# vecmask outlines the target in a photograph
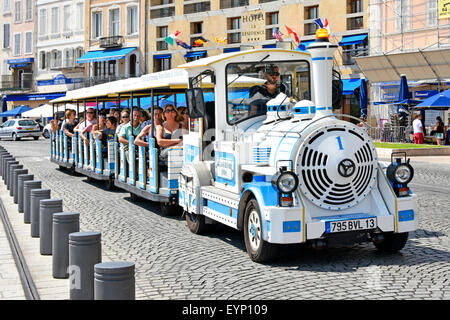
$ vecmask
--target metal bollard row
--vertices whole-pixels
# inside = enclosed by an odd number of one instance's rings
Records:
[[[24,224],[30,224],[30,237],[40,238],[40,255],[52,255],[52,274],[54,278],[69,279],[70,300],[135,300],[135,266],[133,262],[122,261],[114,262],[102,262],[101,237],[101,232],[80,232],[80,212],[63,212],[63,199],[51,199],[51,189],[42,189],[42,182],[34,179],[34,175],[30,174],[4,147],[0,146],[0,173],[10,194],[13,198],[14,203],[18,204],[18,211],[24,214]]]

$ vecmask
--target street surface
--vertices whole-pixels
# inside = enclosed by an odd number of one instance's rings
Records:
[[[316,251],[301,245],[292,245],[281,248],[280,258],[275,262],[267,264],[255,264],[247,256],[242,233],[221,225],[211,234],[204,236],[193,235],[188,229],[185,220],[179,217],[163,217],[158,203],[145,202],[132,202],[129,193],[120,190],[106,191],[103,182],[88,182],[85,176],[74,176],[59,170],[55,164],[49,161],[49,140],[41,138],[37,141],[0,141],[6,148],[47,187],[52,190],[52,198],[63,198],[64,211],[81,212],[81,231],[102,231],[102,255],[112,261],[124,260],[136,262],[136,299],[365,299],[450,299],[450,160],[430,163],[411,161],[416,173],[412,183],[413,191],[418,194],[418,209],[419,229],[412,233],[405,248],[398,254],[385,254],[378,252],[371,243]]]

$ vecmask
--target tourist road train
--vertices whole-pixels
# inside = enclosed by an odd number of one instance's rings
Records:
[[[150,111],[153,119],[154,107],[164,100],[173,102],[175,106],[185,103],[189,113],[189,130],[182,138],[182,145],[165,149],[166,157],[161,159],[162,148],[158,147],[154,132],[150,130],[148,148],[134,145],[134,137],[130,137],[128,152],[116,138],[108,144],[108,156],[102,159],[101,144],[91,134],[86,145],[77,134],[73,138],[70,153],[64,131],[52,134],[51,161],[93,179],[106,180],[108,188],[116,187],[129,191],[134,201],[141,198],[161,203],[163,214],[184,214],[190,231],[196,234],[208,233],[215,224],[223,224],[242,231],[248,255],[254,262],[265,262],[276,256],[278,245],[306,243],[318,248],[344,243],[373,242],[376,248],[383,251],[400,251],[407,243],[408,233],[416,229],[416,195],[408,188],[414,172],[406,156],[393,157],[390,163],[379,161],[374,144],[366,131],[368,125],[361,127],[340,119],[332,110],[332,61],[337,45],[330,42],[326,29],[318,29],[315,43],[310,44],[306,52],[281,49],[257,49],[222,54],[193,61],[169,70],[66,92],[67,96],[51,101],[57,108],[71,102],[84,111],[89,104],[95,103],[96,110],[110,102],[129,101],[131,109],[137,107],[144,98],[151,99]],[[274,95],[270,98],[273,76],[280,77]]]

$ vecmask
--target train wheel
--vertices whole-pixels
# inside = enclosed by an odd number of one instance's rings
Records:
[[[207,226],[205,222],[205,216],[191,213],[190,213],[186,211],[184,213],[185,215],[187,224],[190,231],[195,234],[204,234],[207,230]]]
[[[274,245],[263,240],[262,233],[262,224],[261,215],[258,204],[256,199],[251,199],[247,204],[245,211],[244,222],[244,233],[245,245],[248,253],[252,261],[257,262],[264,262],[268,261],[274,257],[275,251],[275,247]]]
[[[384,235],[385,239],[381,242],[380,243],[376,243],[374,242],[375,247],[380,251],[385,252],[390,252],[390,253],[398,251],[402,249],[406,244],[408,237],[408,232],[404,232],[406,233],[385,233]]]
[[[166,202],[160,202],[162,214],[165,216],[181,216],[182,212],[182,207],[181,207],[177,204],[170,204]]]

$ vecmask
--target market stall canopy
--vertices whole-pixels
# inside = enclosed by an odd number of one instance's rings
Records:
[[[19,116],[23,113],[27,111],[33,109],[28,106],[23,105],[10,110],[0,113],[0,116],[5,117],[12,117]]]
[[[450,109],[450,89],[447,90],[432,96],[426,99],[421,103],[416,106],[415,109],[423,109],[442,110],[446,110]]]
[[[400,53],[376,55],[355,58],[357,64],[367,79],[373,83],[395,81],[404,73],[409,80],[416,80],[435,79],[440,80],[450,78],[450,49],[440,49],[436,50],[419,51]]]

